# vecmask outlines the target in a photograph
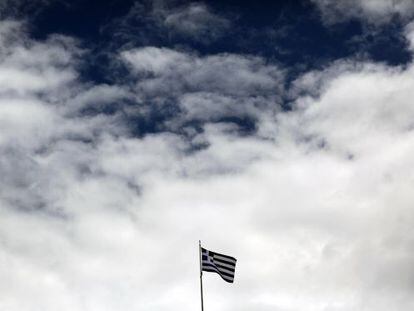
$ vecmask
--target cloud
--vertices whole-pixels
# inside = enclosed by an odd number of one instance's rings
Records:
[[[126,63],[132,78],[130,84],[96,85],[83,82],[77,77],[79,59],[83,53],[70,38],[56,36],[40,42],[28,38],[20,24],[7,22],[0,25],[1,38],[23,38],[10,45],[2,42],[0,52],[0,76],[9,69],[16,73],[11,84],[1,89],[0,102],[0,310],[94,310],[179,309],[199,307],[197,240],[202,239],[204,247],[238,257],[235,283],[231,287],[214,275],[204,273],[205,307],[221,310],[251,309],[266,310],[411,310],[413,306],[413,215],[412,207],[413,160],[412,104],[413,65],[403,68],[349,61],[334,62],[323,71],[308,72],[298,79],[291,90],[283,89],[284,71],[276,65],[254,56],[227,54],[200,56],[194,53],[150,46],[125,50],[117,56]],[[165,120],[165,129],[135,137],[131,128],[141,121],[135,117],[168,100],[178,106],[180,112]],[[217,118],[229,115],[254,117],[256,130],[241,136],[231,122],[217,122]],[[188,137],[173,129],[188,122],[202,119],[201,129]],[[289,92],[293,110],[283,111],[279,106],[282,92]],[[34,87],[26,82],[28,74],[38,79]],[[192,144],[202,142],[204,147],[194,150]],[[113,104],[117,107],[110,114],[105,110]]]
[[[410,51],[413,52],[414,50],[414,23],[412,22],[405,27],[405,31],[404,34],[408,42]]]
[[[30,19],[35,17],[45,9],[50,6],[58,3],[61,4],[66,5],[65,0],[4,0],[0,2],[0,18],[4,19],[7,18],[26,18]]]
[[[213,13],[211,11],[204,3],[193,3],[186,7],[179,8],[165,14],[164,24],[172,31],[179,35],[193,39],[202,42],[207,43],[215,40],[222,36],[229,28],[231,24],[229,20]]]
[[[390,21],[393,17],[397,16],[406,21],[412,17],[414,13],[414,5],[412,1],[408,0],[379,0],[357,1],[358,0],[344,1],[318,0],[312,0],[312,2],[316,4],[322,15],[324,21],[330,24],[342,21],[345,19],[356,18],[375,24],[379,24]]]
[[[282,75],[282,71],[275,66],[266,66],[263,59],[258,57],[223,54],[208,56],[203,58],[165,48],[144,47],[140,49],[130,50],[122,53],[122,57],[137,75],[149,73],[150,77],[138,80],[139,89],[148,94],[165,92],[169,94],[199,91],[206,91],[217,92],[222,94],[237,95],[261,94],[278,90]]]
[[[43,43],[37,43],[29,42],[27,37],[21,37],[17,34],[22,33],[22,25],[12,21],[2,23],[0,31],[3,35],[0,41],[0,48],[2,52],[2,56],[0,62],[1,70],[0,81],[2,81],[2,86],[0,92],[4,93],[8,92],[24,94],[28,92],[36,92],[45,91],[51,89],[56,89],[66,83],[70,83],[75,77],[76,73],[70,66],[73,59],[72,55],[80,51],[71,50],[69,46],[73,46],[74,40],[67,37],[61,36],[54,36],[50,37],[48,42]],[[26,42],[30,46],[27,48],[23,47]]]
[[[177,44],[201,44],[206,46],[223,37],[232,25],[231,19],[214,12],[209,6],[202,2],[181,4],[176,1],[164,0],[162,1],[145,1],[135,2],[126,15],[111,22],[101,28],[101,32],[110,36],[114,42],[126,48],[130,48],[135,46]]]
[[[175,123],[172,119],[167,126],[173,130],[186,122],[199,121],[219,121],[227,117],[235,117],[240,119],[247,118],[254,120],[261,116],[260,110],[264,108],[270,111],[277,111],[280,107],[281,98],[284,92],[282,83],[285,72],[277,66],[268,64],[262,58],[245,55],[229,54],[221,54],[201,57],[191,53],[181,52],[165,48],[146,47],[126,51],[121,54],[122,59],[130,69],[133,75],[130,80],[135,79],[136,83],[133,87],[143,100],[158,102],[156,109],[160,111],[160,106],[168,106],[175,111]]]

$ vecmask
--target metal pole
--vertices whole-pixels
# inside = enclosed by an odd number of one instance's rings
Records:
[[[199,250],[200,266],[200,282],[201,298],[201,311],[204,311],[203,302],[203,292],[202,275],[202,260],[201,255],[202,257],[201,252],[201,242],[199,239]]]

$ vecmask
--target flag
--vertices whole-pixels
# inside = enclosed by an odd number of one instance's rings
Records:
[[[202,271],[213,272],[218,273],[226,282],[233,283],[235,271],[236,259],[233,257],[217,253],[201,248],[201,261]]]

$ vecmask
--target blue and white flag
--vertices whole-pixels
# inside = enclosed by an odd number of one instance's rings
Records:
[[[201,263],[202,271],[213,272],[218,273],[226,282],[233,283],[234,279],[236,261],[238,261],[233,257],[217,253],[201,248]]]

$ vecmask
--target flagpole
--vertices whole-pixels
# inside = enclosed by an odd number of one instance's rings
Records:
[[[199,251],[200,267],[200,282],[201,298],[201,311],[204,311],[203,302],[203,292],[202,275],[202,266],[201,249],[201,242],[199,239]]]

